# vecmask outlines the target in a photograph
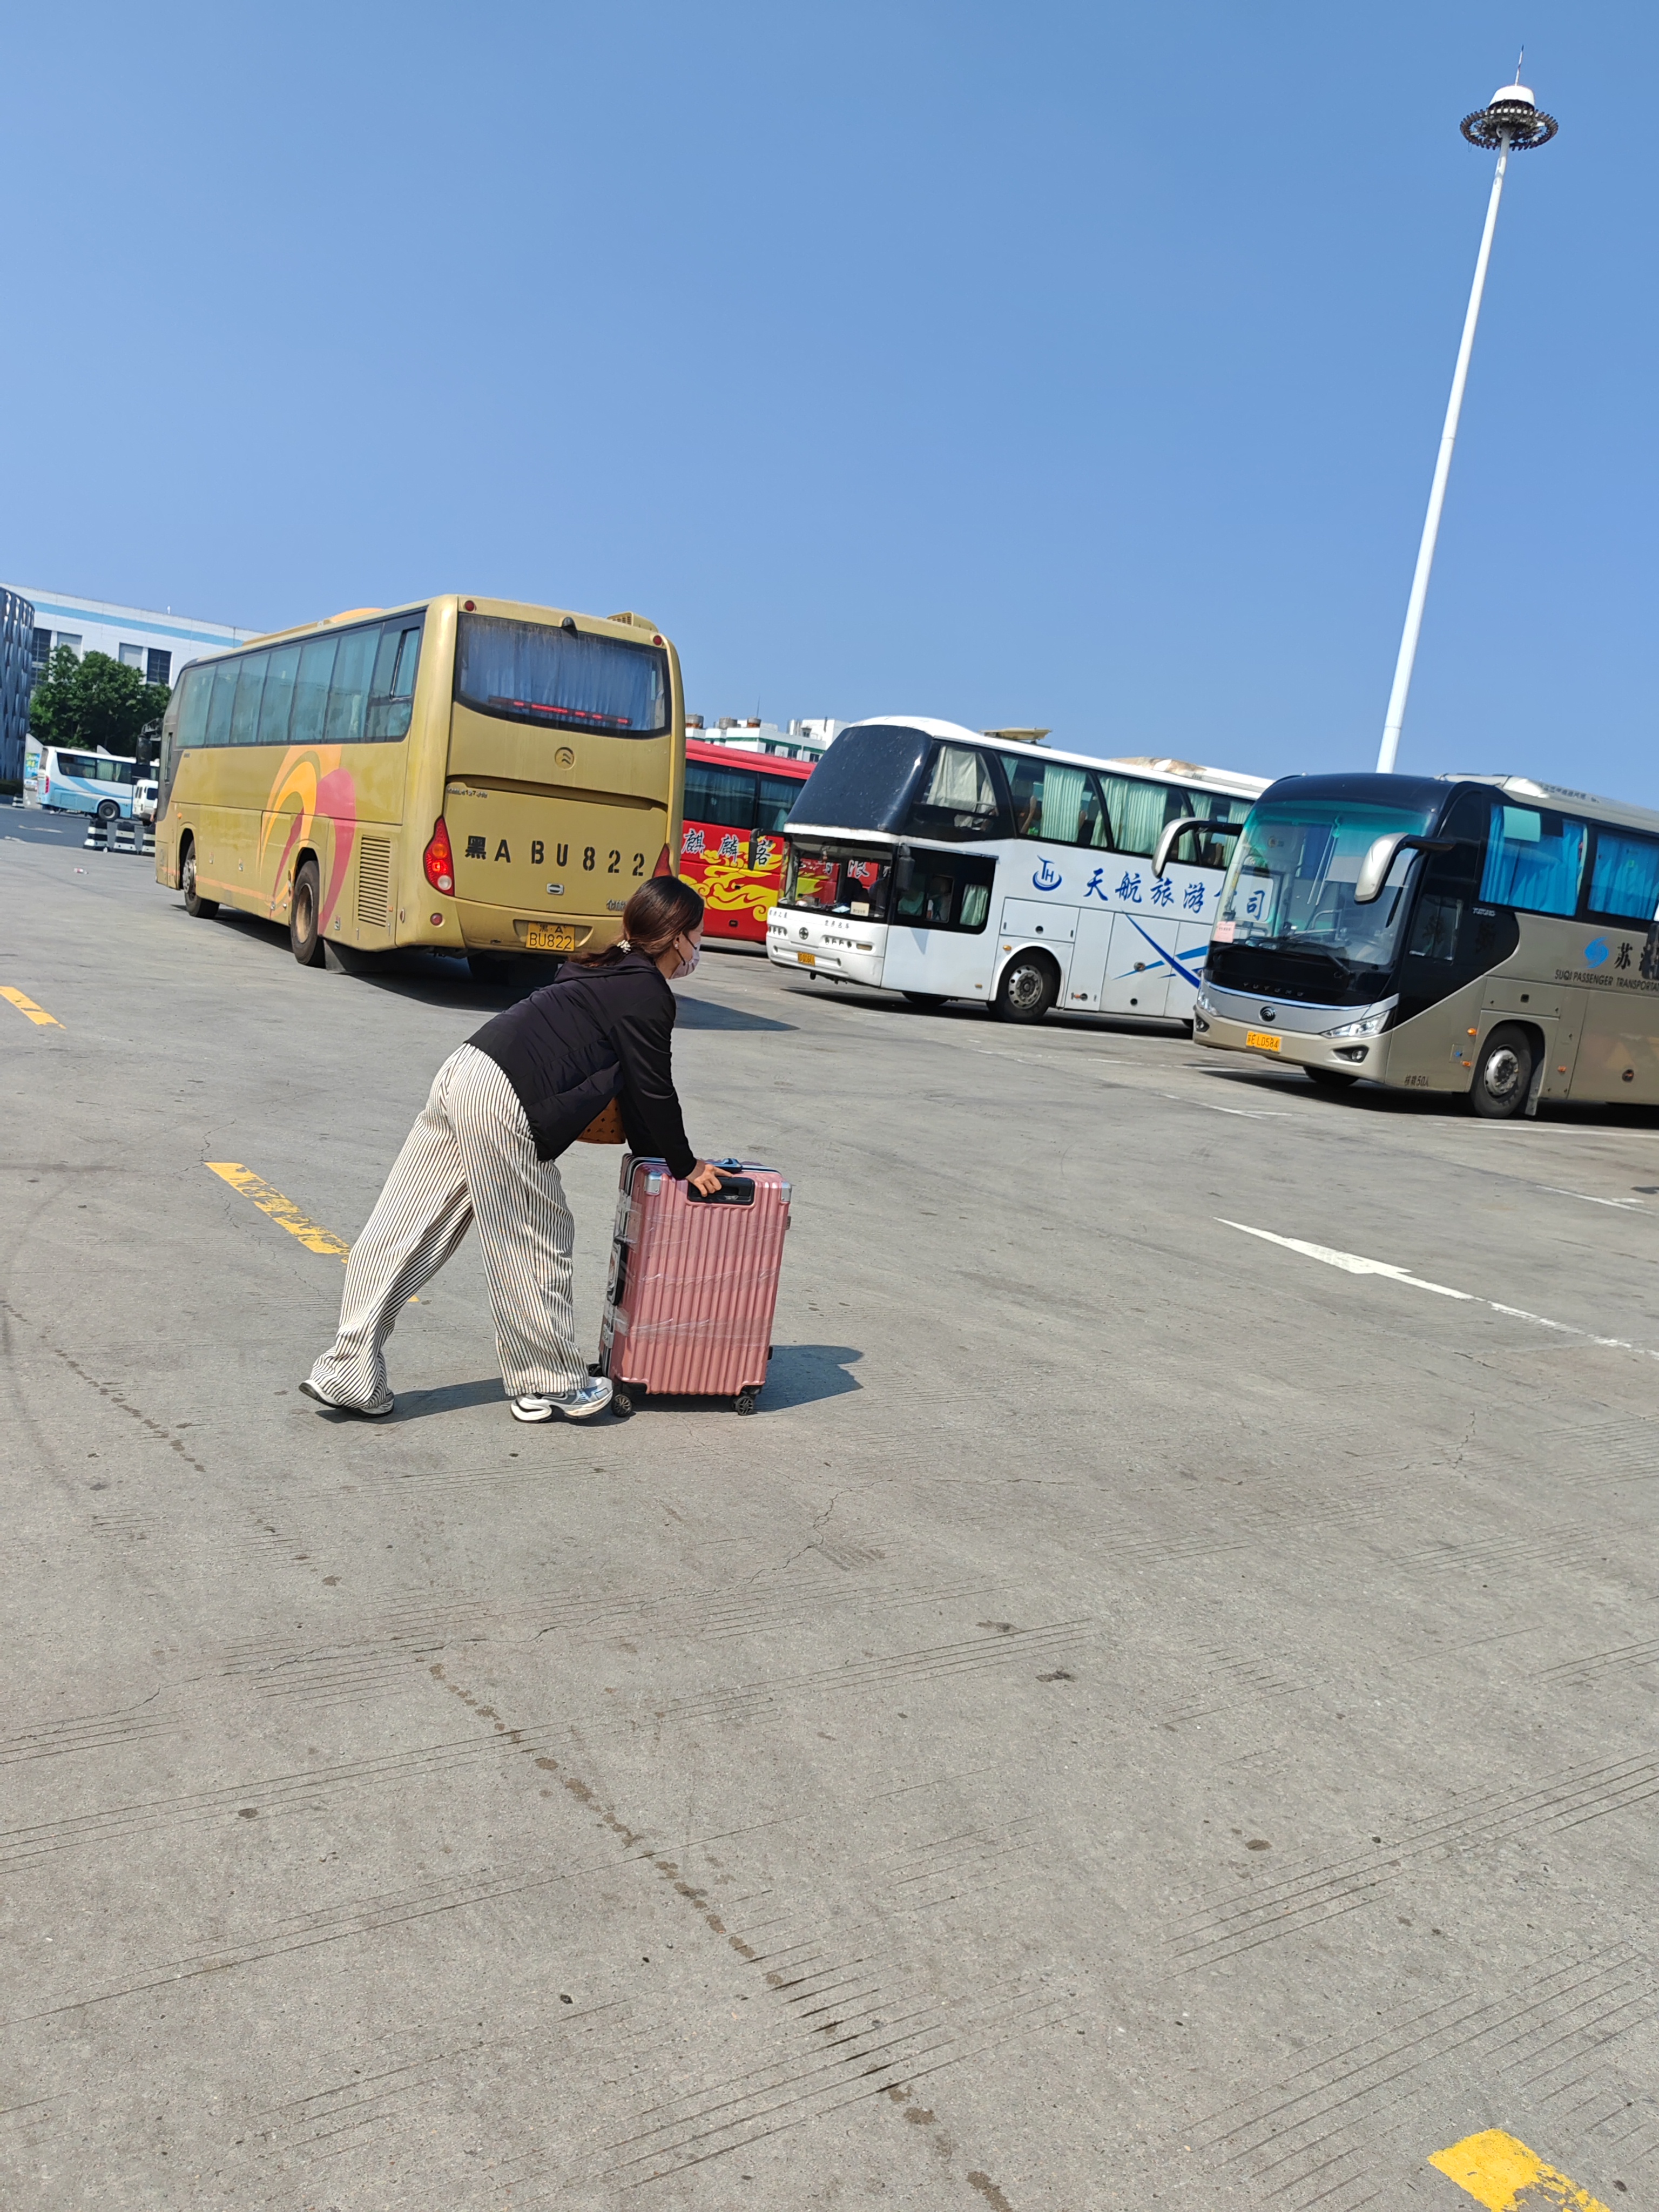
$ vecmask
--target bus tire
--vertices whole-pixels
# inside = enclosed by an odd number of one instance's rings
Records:
[[[1497,1119],[1511,1119],[1524,1113],[1530,1093],[1535,1060],[1534,1044],[1528,1031],[1518,1024],[1502,1024],[1492,1031],[1480,1048],[1468,1093],[1470,1108],[1478,1117]]]
[[[318,966],[324,963],[325,954],[319,926],[319,872],[316,859],[308,857],[301,861],[295,875],[290,907],[289,928],[290,945],[295,958],[302,966]]]
[[[118,802],[109,799],[104,799],[98,803],[96,812],[98,820],[106,824],[113,823],[118,817],[120,811]]]
[[[180,884],[185,911],[193,918],[211,918],[218,913],[218,902],[201,897],[197,891],[196,859],[193,841],[185,841],[180,864]]]
[[[1032,1024],[1042,1020],[1058,997],[1059,976],[1053,960],[1042,952],[1028,950],[1014,955],[1003,970],[991,1009],[994,1018],[1019,1024]]]
[[[901,994],[907,1002],[924,1011],[936,1011],[947,1003],[947,995],[907,990]]]

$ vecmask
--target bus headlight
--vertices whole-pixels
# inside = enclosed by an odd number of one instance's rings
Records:
[[[1376,1036],[1384,1029],[1391,1009],[1385,1009],[1359,1019],[1322,1032],[1323,1038],[1333,1040]]]

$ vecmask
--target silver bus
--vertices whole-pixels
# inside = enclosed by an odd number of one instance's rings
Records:
[[[1476,1115],[1498,1119],[1534,1114],[1541,1099],[1659,1104],[1659,813],[1516,775],[1456,775],[1434,779],[1360,773],[1283,777],[1261,794],[1235,842],[1194,1015],[1198,1042],[1297,1066],[1320,1085],[1351,1085],[1361,1079],[1407,1090],[1464,1095]]]

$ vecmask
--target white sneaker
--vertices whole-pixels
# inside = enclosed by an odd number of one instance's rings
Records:
[[[307,1377],[299,1386],[301,1393],[328,1409],[366,1419],[380,1419],[389,1415],[394,1409],[395,1399],[389,1390],[383,1399],[372,1406],[359,1406],[338,1401],[328,1395]]]
[[[572,1420],[586,1420],[605,1408],[612,1396],[612,1386],[609,1377],[591,1377],[573,1390],[556,1395],[529,1395],[516,1397],[510,1404],[514,1419],[531,1424],[550,1421],[556,1413]]]

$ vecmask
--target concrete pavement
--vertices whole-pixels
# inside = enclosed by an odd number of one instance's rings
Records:
[[[785,1168],[796,1188],[772,1380],[754,1419],[698,1407],[529,1431],[502,1405],[477,1254],[467,1249],[398,1326],[392,1423],[335,1423],[296,1394],[337,1305],[341,1243],[356,1231],[439,1061],[505,999],[437,964],[369,980],[295,968],[281,933],[236,918],[192,923],[137,860],[0,838],[0,980],[52,1019],[0,1001],[9,1722],[6,2201],[21,2205],[473,2212],[507,2205],[1008,2208],[1455,2206],[1474,2201],[1429,2158],[1479,2130],[1505,2128],[1605,2204],[1651,2201],[1659,2183],[1659,1998],[1651,1954],[1656,1389],[1659,1387],[1659,1120],[1600,1111],[1500,1127],[1419,1098],[1318,1095],[1294,1077],[1077,1017],[1029,1031],[785,980],[757,961],[710,955],[684,995],[677,1058],[694,1144]],[[580,1146],[568,1159],[584,1328],[596,1328],[617,1155]],[[207,1163],[242,1166],[292,1210],[267,1212]]]

